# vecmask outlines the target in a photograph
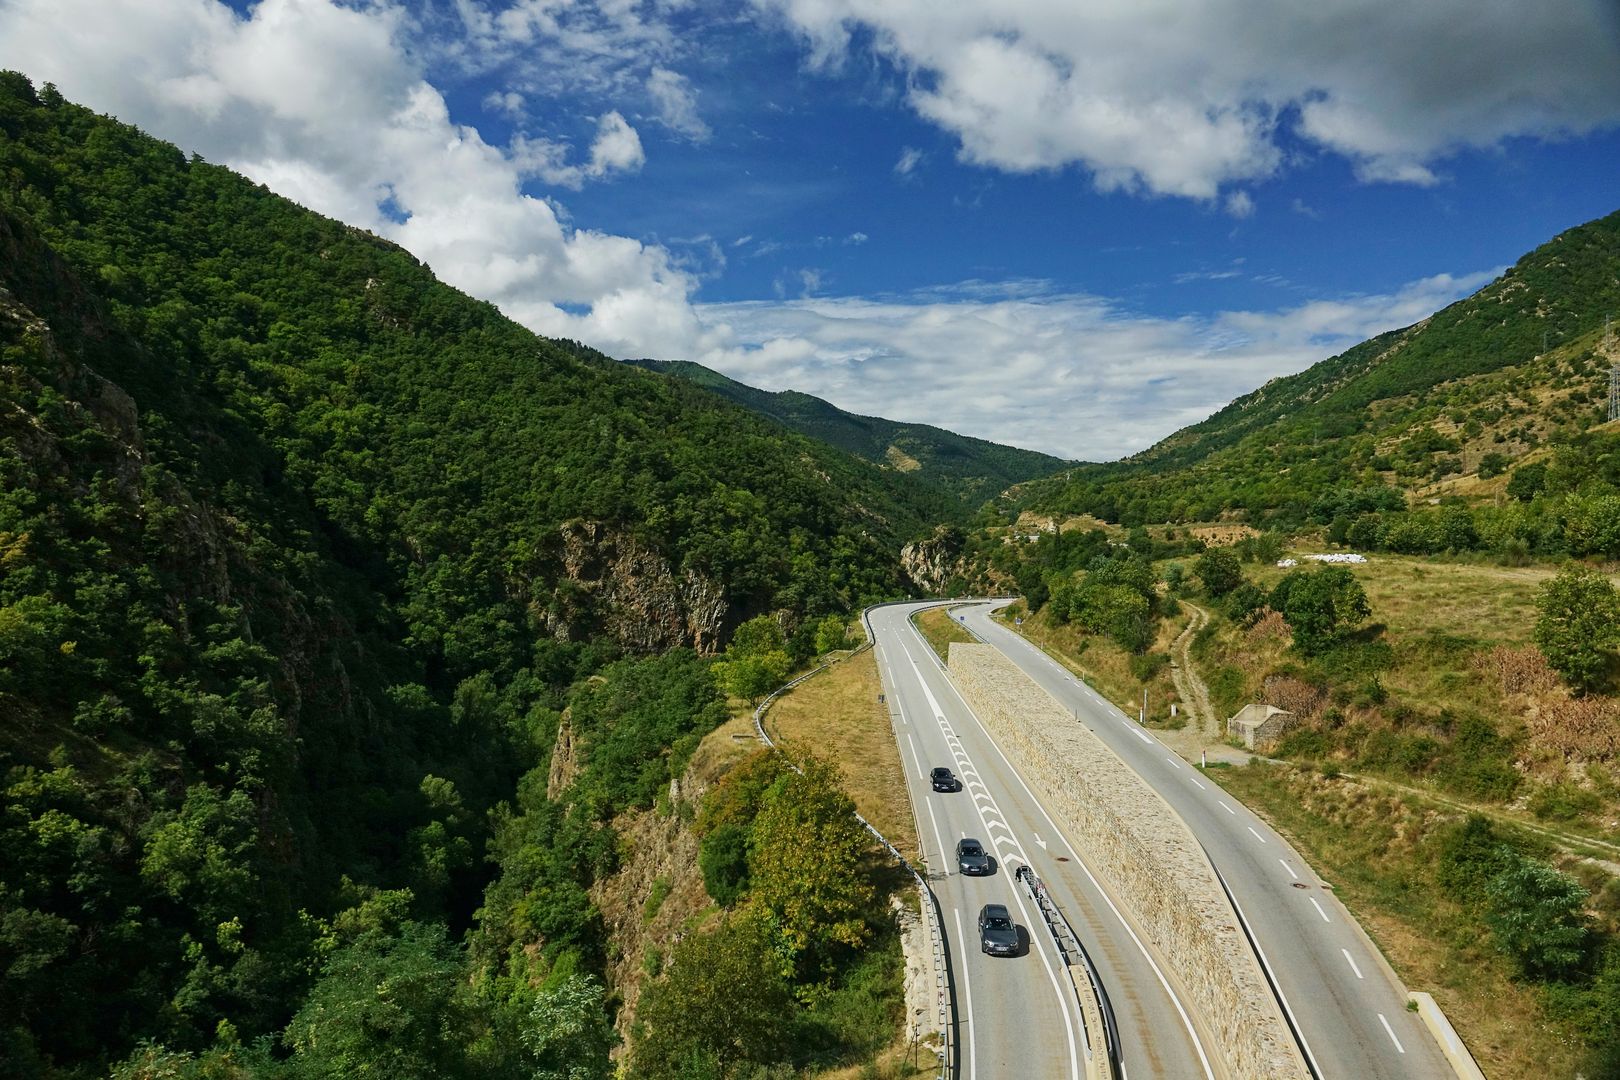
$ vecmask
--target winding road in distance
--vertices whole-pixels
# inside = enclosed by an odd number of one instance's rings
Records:
[[[1131,1080],[1215,1080],[1221,1076],[1209,1050],[1209,1037],[1174,990],[1164,965],[1107,896],[1041,804],[964,703],[930,647],[910,622],[911,614],[938,602],[883,606],[869,612],[878,662],[919,827],[919,841],[944,921],[958,1013],[956,1076],[964,1079],[1082,1080],[1085,1074],[1084,1040],[1077,1001],[1045,924],[1012,872],[1021,863],[1029,864],[1045,884],[1093,960],[1113,1004],[1121,1036],[1123,1075]],[[1004,903],[1025,933],[1029,951],[1015,958],[986,956],[980,948],[976,917],[986,903]],[[965,877],[957,871],[954,846],[963,836],[979,839],[998,864],[990,877]],[[931,767],[948,766],[965,785],[958,793],[935,793],[928,778]]]
[[[1456,1077],[1420,1018],[1406,1009],[1406,990],[1330,889],[1276,832],[1130,718],[1021,636],[989,616],[1003,601],[978,603],[954,611],[964,625],[1015,663],[1104,741],[1169,802],[1201,842],[1227,886],[1258,945],[1262,963],[1281,995],[1306,1057],[1321,1080],[1449,1080]],[[1196,1075],[1172,1070],[1167,1076]]]

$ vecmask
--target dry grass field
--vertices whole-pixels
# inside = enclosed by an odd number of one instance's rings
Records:
[[[835,763],[844,773],[843,785],[861,813],[915,864],[919,858],[914,820],[905,785],[903,766],[892,729],[887,705],[878,701],[881,685],[874,655],[869,649],[837,663],[785,695],[767,712],[765,722],[771,735],[791,753],[811,753]]]

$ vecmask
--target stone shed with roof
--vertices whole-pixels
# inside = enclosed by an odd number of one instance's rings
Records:
[[[1247,705],[1228,721],[1228,736],[1240,737],[1245,747],[1251,749],[1265,749],[1275,744],[1296,721],[1296,714],[1270,705],[1254,703]]]

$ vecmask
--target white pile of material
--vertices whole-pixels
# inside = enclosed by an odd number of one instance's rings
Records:
[[[1305,558],[1324,563],[1345,563],[1360,564],[1368,561],[1363,555],[1356,553],[1324,553],[1306,555]]]

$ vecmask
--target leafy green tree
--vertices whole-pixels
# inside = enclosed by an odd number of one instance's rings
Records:
[[[1106,634],[1132,652],[1140,653],[1150,645],[1153,637],[1153,621],[1150,603],[1141,593],[1125,585],[1096,584],[1088,579],[1075,593],[1071,608],[1074,619],[1093,632]]]
[[[1569,977],[1586,961],[1591,933],[1583,913],[1588,894],[1578,883],[1549,866],[1534,859],[1520,858],[1517,864],[1495,876],[1485,888],[1488,903],[1487,920],[1499,948],[1514,960],[1523,974],[1540,979],[1556,980]]]
[[[846,648],[849,640],[849,622],[843,615],[834,614],[826,616],[817,624],[816,635],[816,653],[822,654]]]
[[[338,1076],[420,1078],[467,1076],[465,1049],[471,1040],[472,1018],[463,989],[464,969],[461,957],[441,926],[407,923],[397,937],[371,933],[340,949],[326,962],[320,979],[282,1036],[293,1053],[292,1066],[296,1076],[323,1077]]]
[[[1202,582],[1205,592],[1213,598],[1224,597],[1240,585],[1244,579],[1240,561],[1235,551],[1228,547],[1215,547],[1207,550],[1195,561],[1195,572]]]
[[[858,871],[867,854],[871,839],[855,818],[855,805],[841,788],[835,766],[812,757],[802,762],[802,771],[783,773],[765,794],[759,813],[752,826],[748,862],[751,897],[772,916],[783,947],[790,956],[824,955],[837,946],[857,947],[867,940],[870,932],[867,917],[874,895],[873,885]]]
[[[727,823],[702,838],[699,851],[699,863],[707,893],[723,907],[731,907],[741,899],[748,887],[748,858],[749,832],[744,826]]]
[[[1477,473],[1481,479],[1490,479],[1500,475],[1506,471],[1510,463],[1508,458],[1504,454],[1493,451],[1483,455],[1477,466]]]
[[[1602,684],[1615,645],[1620,642],[1620,592],[1603,575],[1589,568],[1576,566],[1562,571],[1540,588],[1537,598],[1538,617],[1533,634],[1534,641],[1549,663],[1570,685],[1583,692],[1593,690]]]
[[[1372,612],[1364,589],[1347,567],[1324,564],[1313,571],[1295,570],[1284,577],[1273,590],[1269,605],[1281,613],[1292,629],[1294,647],[1306,655],[1317,655],[1338,643],[1344,633],[1361,624]]]
[[[784,652],[771,652],[759,655],[752,655],[716,662],[715,669],[717,678],[728,693],[756,704],[773,690],[785,683],[791,671],[791,658]]]
[[[707,1063],[713,1072],[696,1074],[723,1077],[740,1066],[772,1064],[786,1059],[790,1049],[794,1003],[766,921],[758,912],[745,911],[723,917],[714,930],[690,935],[675,946],[662,977],[645,987],[638,1006],[632,1056],[632,1074],[650,1080],[687,1080],[692,1063]]]
[[[1513,471],[1508,483],[1506,491],[1509,497],[1525,502],[1531,501],[1547,487],[1548,465],[1544,462],[1536,462],[1521,466]]]
[[[573,974],[552,985],[543,986],[535,997],[524,1024],[522,1043],[529,1056],[525,1070],[527,1080],[609,1080],[615,1073],[609,1054],[618,1040],[607,1013],[604,988],[600,982],[587,975]]]

